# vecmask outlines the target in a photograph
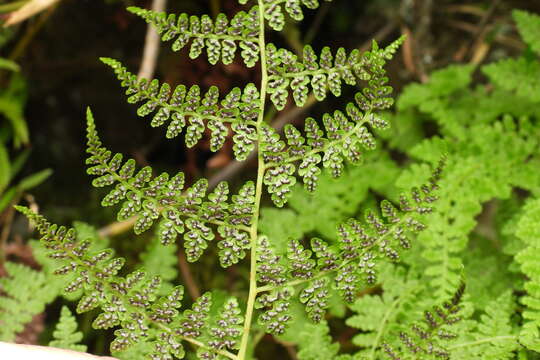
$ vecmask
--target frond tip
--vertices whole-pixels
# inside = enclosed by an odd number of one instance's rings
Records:
[[[63,306],[61,312],[60,318],[53,333],[54,340],[49,343],[49,346],[72,350],[82,352],[86,352],[87,346],[79,344],[83,337],[82,332],[77,332],[77,321],[67,306]]]

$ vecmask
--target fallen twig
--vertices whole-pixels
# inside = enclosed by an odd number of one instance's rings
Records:
[[[148,24],[145,41],[142,60],[138,74],[138,78],[152,79],[154,75],[160,48],[160,38],[158,32],[152,25]],[[167,0],[153,0],[152,6],[152,10],[158,12],[164,12],[166,8]]]

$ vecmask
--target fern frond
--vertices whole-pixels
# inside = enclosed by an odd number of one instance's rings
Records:
[[[523,57],[515,59],[505,59],[483,67],[482,70],[490,79],[497,86],[510,92],[515,93],[519,96],[536,103],[540,102],[540,61]]]
[[[472,324],[461,330],[459,336],[453,344],[448,347],[452,359],[504,360],[515,359],[515,351],[520,348],[518,341],[517,330],[512,323],[512,317],[515,312],[515,302],[511,293],[507,292],[499,298],[491,301],[488,305],[478,321],[472,320],[466,321]]]
[[[375,41],[372,50],[361,55],[358,50],[354,50],[348,54],[345,49],[339,48],[334,55],[328,46],[323,48],[319,59],[311,46],[305,45],[301,62],[297,56],[287,49],[278,49],[272,44],[268,44],[266,48],[269,78],[268,87],[268,92],[272,101],[278,110],[282,110],[286,104],[290,88],[297,106],[303,106],[306,101],[311,87],[317,101],[324,101],[329,90],[337,97],[341,96],[342,82],[353,86],[357,84],[358,80],[366,81],[368,85],[362,92],[357,94],[357,101],[361,103],[361,107],[364,111],[389,108],[393,103],[393,99],[389,97],[392,91],[391,87],[387,85],[388,80],[385,76],[384,66],[386,61],[390,59],[404,40],[403,36],[384,49],[379,49]]]
[[[270,308],[273,315],[277,313],[276,308],[285,308],[282,321],[276,322],[277,328],[282,332],[288,318],[285,314],[293,292],[290,287],[307,284],[300,293],[300,297],[306,305],[306,310],[314,321],[322,319],[328,293],[324,290],[329,281],[323,279],[331,277],[334,285],[345,301],[352,302],[355,298],[364,279],[367,283],[373,285],[377,278],[377,264],[383,257],[395,262],[400,259],[398,248],[407,249],[411,247],[411,235],[422,231],[425,227],[419,219],[432,211],[431,205],[437,198],[434,193],[438,186],[444,164],[444,157],[434,170],[429,182],[420,188],[413,188],[410,196],[401,195],[399,211],[390,201],[383,201],[380,208],[385,221],[371,211],[366,212],[364,225],[352,219],[338,227],[338,245],[330,245],[321,239],[313,238],[309,249],[296,240],[291,240],[287,254],[287,261],[281,262],[281,258],[275,254],[264,238],[260,241],[259,256],[260,281],[265,285],[257,288],[259,294],[264,293],[257,298],[261,307]],[[316,293],[321,298],[314,298]]]
[[[323,359],[344,360],[348,358],[337,355],[340,348],[339,343],[332,341],[328,324],[325,321],[318,324],[305,324],[300,333],[296,334],[296,339],[298,343],[298,348],[299,350],[297,354],[299,360],[318,360]]]
[[[303,20],[304,16],[302,8],[302,5],[310,9],[317,9],[319,6],[319,0],[263,0],[264,8],[265,9],[264,16],[271,28],[277,31],[281,31],[285,24],[285,11],[293,20],[299,21]],[[246,4],[251,0],[239,0],[239,4]],[[330,3],[333,0],[323,0]]]
[[[141,17],[148,23],[154,26],[160,35],[163,41],[169,41],[175,39],[172,45],[173,51],[178,51],[184,47],[191,41],[189,55],[191,59],[197,59],[206,47],[208,60],[211,64],[215,64],[220,60],[225,64],[233,63],[238,46],[241,50],[241,55],[247,67],[253,67],[259,59],[260,51],[258,43],[259,31],[259,22],[258,7],[254,6],[248,12],[240,11],[231,20],[224,14],[219,14],[214,21],[207,14],[199,17],[183,13],[179,15],[162,13],[130,6],[129,11]]]
[[[218,244],[220,261],[224,267],[234,264],[244,257],[249,246],[249,233],[253,215],[255,190],[253,182],[248,182],[240,189],[238,194],[231,197],[231,203],[227,203],[229,192],[228,185],[225,181],[217,185],[213,192],[207,195],[208,183],[206,179],[201,179],[189,188],[184,189],[184,173],[180,172],[171,178],[165,172],[153,178],[151,167],[145,167],[135,174],[135,160],[131,159],[123,162],[123,156],[118,153],[113,156],[111,152],[102,146],[96,131],[92,113],[88,109],[87,122],[88,152],[90,156],[87,160],[89,174],[99,176],[91,183],[97,187],[109,186],[116,183],[116,187],[102,200],[102,206],[111,206],[123,201],[122,206],[118,213],[118,220],[124,220],[133,216],[138,217],[134,227],[135,234],[142,233],[151,227],[160,217],[164,220],[159,225],[158,236],[163,244],[171,244],[180,235],[184,234],[184,245],[188,261],[197,261],[208,246],[208,242],[213,240],[217,233],[222,236]]]
[[[305,188],[311,192],[315,191],[321,172],[320,166],[329,169],[335,178],[339,177],[342,173],[345,161],[355,164],[362,162],[362,150],[374,150],[376,146],[375,139],[367,127],[368,123],[372,128],[385,128],[389,126],[383,119],[369,111],[362,113],[355,104],[349,103],[347,107],[347,117],[342,111],[337,111],[332,114],[325,114],[323,118],[326,134],[312,117],[305,120],[305,136],[296,128],[288,123],[285,128],[286,143],[281,140],[273,128],[266,126],[262,127],[263,136],[262,151],[263,157],[266,162],[264,182],[275,204],[280,207],[285,204],[296,181],[295,173],[302,177]]]
[[[516,255],[515,260],[520,264],[522,272],[527,276],[528,280],[524,285],[527,294],[520,299],[525,308],[522,314],[524,323],[520,333],[520,342],[529,349],[540,352],[540,265],[539,261],[540,257],[540,200],[534,199],[525,205],[523,215],[517,226],[516,235],[525,243],[526,247]]]
[[[540,56],[540,16],[532,13],[521,10],[515,10],[512,12],[512,16],[517,25],[518,31],[523,39],[531,48],[534,51]]]
[[[111,352],[121,352],[137,344],[149,342],[153,344],[152,359],[170,359],[172,355],[182,359],[185,353],[182,343],[184,341],[234,360],[234,355],[224,350],[217,350],[210,344],[199,341],[196,333],[191,336],[185,335],[185,328],[177,328],[175,323],[183,296],[183,286],[176,286],[168,295],[159,297],[157,293],[161,281],[159,277],[149,277],[144,271],[138,270],[123,277],[117,275],[124,263],[123,258],[113,258],[110,250],[95,252],[89,251],[89,241],[79,240],[74,230],[51,224],[44,218],[27,208],[18,205],[17,209],[28,217],[35,225],[42,237],[40,241],[50,250],[50,257],[60,260],[64,265],[57,270],[57,274],[77,273],[77,278],[66,286],[66,291],[70,292],[80,288],[85,292],[77,306],[77,313],[86,312],[96,308],[101,308],[103,312],[96,317],[92,324],[95,329],[105,329],[118,326],[122,326],[114,331],[115,337],[111,344]],[[204,320],[193,323],[193,327],[197,332],[206,325]]]
[[[234,297],[226,301],[219,315],[215,321],[214,325],[210,327],[208,337],[207,343],[212,349],[219,350],[231,350],[238,349],[240,337],[242,333],[242,328],[243,318],[237,301]],[[216,353],[206,349],[199,349],[198,356],[202,359],[217,359]]]
[[[287,209],[277,209],[273,207],[262,207],[259,223],[260,232],[266,236],[278,255],[286,255],[289,239],[299,239],[310,233],[317,233],[324,238],[332,239],[335,235],[337,226],[345,220],[356,214],[359,208],[371,200],[370,189],[388,198],[395,198],[399,194],[393,186],[394,179],[398,177],[399,171],[397,165],[382,151],[372,151],[365,154],[362,166],[352,166],[346,167],[338,182],[333,178],[330,169],[323,170],[317,184],[315,191],[311,192],[298,183],[292,188],[290,197],[287,203]]]
[[[383,343],[384,350],[388,357],[393,360],[398,360],[402,358],[403,354],[410,353],[414,358],[431,359],[450,359],[450,353],[444,345],[447,341],[456,338],[456,335],[448,329],[462,319],[456,314],[459,312],[461,303],[465,288],[465,284],[463,282],[455,292],[452,298],[441,306],[436,306],[430,311],[428,310],[424,312],[423,324],[412,324],[411,327],[412,332],[400,332],[399,337],[402,344],[399,350],[387,343]]]
[[[425,140],[410,150],[410,155],[420,160],[433,162],[442,153],[449,153],[447,172],[441,181],[440,204],[425,220],[428,230],[419,235],[419,241],[422,245],[422,257],[430,263],[425,272],[432,277],[431,282],[434,292],[439,299],[444,299],[459,285],[462,262],[459,254],[466,249],[471,231],[475,228],[483,203],[495,198],[504,199],[511,197],[512,186],[521,186],[534,189],[537,185],[536,178],[528,173],[534,170],[528,168],[527,164],[531,156],[535,156],[539,143],[538,130],[531,126],[529,120],[523,118],[518,121],[506,116],[502,121],[497,121],[491,125],[481,124],[468,125],[464,124],[454,124],[448,142],[438,137]],[[426,167],[414,166],[409,171],[405,171],[398,181],[398,185],[405,188],[417,183],[419,178],[424,178],[429,171]],[[495,142],[498,146],[492,147]]]
[[[4,266],[7,272],[8,276],[0,278],[0,340],[11,342],[15,340],[16,335],[24,330],[24,326],[31,321],[34,316],[40,314],[45,310],[45,306],[53,301],[58,295],[58,289],[54,286],[50,286],[50,279],[46,273],[37,271],[23,265],[11,262],[5,262]]]
[[[138,80],[136,75],[132,74],[118,61],[108,58],[100,59],[113,69],[122,86],[126,88],[129,103],[145,102],[138,108],[137,114],[143,117],[155,112],[151,123],[151,127],[159,127],[167,123],[167,130],[166,137],[170,139],[176,137],[184,131],[186,145],[191,148],[197,144],[202,138],[207,127],[211,131],[210,146],[211,151],[217,151],[223,146],[231,127],[233,132],[234,152],[238,160],[245,160],[254,149],[256,120],[259,113],[259,92],[254,84],[249,84],[242,90],[235,88],[231,91],[220,101],[218,88],[213,86],[202,96],[200,87],[195,85],[188,89],[183,85],[178,85],[171,94],[171,87],[166,82],[160,85],[158,80],[149,81],[145,79]]]
[[[408,277],[401,268],[392,268],[381,276],[382,284],[382,295],[364,295],[348,306],[355,314],[346,320],[346,325],[361,330],[351,341],[362,349],[358,353],[371,360],[380,359],[379,352],[383,340],[391,334],[404,330],[403,324],[417,315],[414,309],[420,305],[425,294],[423,285],[416,279]]]
[[[53,333],[54,340],[49,342],[49,346],[67,349],[82,352],[86,352],[87,346],[79,344],[83,337],[82,332],[77,332],[77,321],[67,306],[63,306],[61,312],[60,318]]]

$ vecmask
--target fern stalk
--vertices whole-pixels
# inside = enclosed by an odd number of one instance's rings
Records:
[[[254,215],[250,231],[251,252],[250,261],[250,282],[248,299],[245,312],[245,317],[242,336],[237,358],[239,360],[245,359],[248,344],[256,298],[258,293],[257,288],[257,252],[258,232],[259,212],[263,189],[263,180],[265,172],[265,162],[263,156],[261,127],[264,122],[266,98],[267,94],[268,78],[266,52],[264,6],[263,0],[258,0],[259,24],[259,41],[261,71],[260,96],[260,104],[257,122],[257,131],[259,139],[257,144],[258,150],[258,167],[256,183],[255,202]]]

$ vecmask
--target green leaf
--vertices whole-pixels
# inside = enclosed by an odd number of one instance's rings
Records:
[[[528,278],[524,286],[527,293],[520,300],[525,307],[522,315],[524,320],[524,324],[520,334],[520,342],[530,349],[536,351],[540,351],[540,268],[538,260],[540,257],[540,199],[534,199],[525,204],[524,213],[517,226],[516,234],[527,246],[517,254],[515,258],[517,263],[521,265],[521,270]]]
[[[0,57],[0,69],[8,70],[16,72],[20,72],[20,68],[18,64],[10,60],[3,58]]]
[[[14,178],[20,171],[26,162],[31,152],[30,149],[25,149],[13,159],[11,165],[11,178]]]
[[[18,183],[17,187],[19,191],[25,191],[35,187],[39,185],[44,181],[51,175],[53,171],[50,169],[45,169],[38,172],[28,176],[24,178]]]
[[[479,321],[471,320],[467,322],[464,327],[460,329],[458,338],[453,345],[449,347],[453,359],[501,360],[506,360],[515,359],[515,351],[520,348],[517,335],[517,330],[512,323],[512,319],[515,309],[515,302],[509,290],[506,293],[489,303],[484,312],[480,317]]]
[[[4,190],[10,182],[11,178],[11,165],[7,149],[1,142],[0,145],[0,194],[2,194]]]
[[[15,187],[11,187],[5,192],[0,196],[0,212],[1,212],[8,206],[9,206],[18,193],[17,189]]]
[[[24,107],[26,103],[26,82],[22,76],[15,74],[11,79],[8,87],[4,92],[0,94],[0,113],[6,117],[12,126],[14,137],[14,143],[15,147],[18,147],[29,142],[29,134],[26,122],[24,118]]]

